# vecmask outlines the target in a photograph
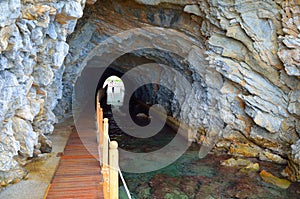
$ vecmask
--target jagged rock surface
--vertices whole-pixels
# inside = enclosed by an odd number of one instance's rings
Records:
[[[84,66],[82,62],[87,55],[109,36],[135,27],[158,26],[181,31],[200,44],[192,48],[185,60],[181,60],[168,53],[166,63],[171,63],[190,76],[194,88],[199,91],[186,96],[190,104],[187,109],[183,109],[181,114],[177,113],[176,103],[170,104],[169,110],[174,116],[198,127],[197,141],[201,143],[209,137],[216,136],[207,134],[208,127],[222,126],[222,133],[215,149],[237,156],[253,157],[288,165],[285,172],[292,181],[300,180],[300,63],[300,35],[299,6],[296,1],[262,0],[255,1],[231,0],[180,1],[138,0],[129,3],[116,0],[113,6],[90,0],[86,15],[78,25],[75,34],[66,42],[67,36],[74,31],[77,20],[83,15],[84,0],[52,1],[30,0],[25,1],[15,0],[5,0],[0,3],[1,14],[0,19],[0,163],[0,175],[1,185],[6,185],[25,174],[18,164],[18,156],[31,157],[35,150],[40,150],[42,139],[46,147],[44,151],[49,151],[51,144],[42,136],[51,133],[55,122],[71,114],[71,98],[74,85]],[[157,51],[135,53],[143,56],[146,54],[155,61],[163,61]],[[208,111],[211,115],[216,111],[219,121],[214,123],[204,116]],[[168,50],[166,46],[179,46],[183,44],[168,44],[167,39],[162,36],[164,43],[161,47]],[[214,110],[206,110],[207,103],[217,102]],[[160,98],[169,98],[167,92],[162,91]],[[190,63],[192,68],[180,63],[182,61]],[[193,103],[195,98],[202,102]],[[183,91],[178,88],[175,92]],[[185,41],[178,39],[179,43]],[[151,39],[151,33],[147,36]]]
[[[85,1],[48,1],[30,0],[26,1],[14,0],[5,0],[0,2],[0,109],[0,182],[1,186],[5,186],[10,183],[22,178],[26,173],[18,164],[18,157],[23,159],[27,157],[32,157],[37,150],[42,146],[43,152],[49,152],[51,143],[45,136],[42,144],[38,142],[38,137],[52,133],[53,129],[53,124],[57,121],[52,111],[56,105],[62,91],[61,79],[63,68],[61,67],[65,57],[68,52],[69,46],[66,42],[67,35],[73,32],[77,19],[81,17],[84,4]]]
[[[263,160],[289,165],[286,170],[291,180],[299,180],[299,149],[297,142],[299,138],[299,91],[300,87],[298,70],[299,66],[298,55],[299,19],[298,21],[299,6],[293,1],[212,1],[143,1],[137,0],[138,5],[116,1],[112,7],[97,3],[89,9],[84,21],[79,28],[81,32],[75,33],[70,40],[70,52],[66,60],[63,84],[66,92],[55,110],[56,114],[63,118],[64,112],[69,112],[70,105],[69,101],[74,82],[83,68],[82,62],[87,55],[109,36],[137,27],[143,27],[145,23],[149,25],[175,29],[187,33],[192,37],[205,42],[204,46],[198,46],[204,53],[191,50],[186,60],[191,64],[191,68],[182,66],[181,61],[167,54],[160,58],[161,52],[141,52],[136,54],[142,54],[158,62],[164,62],[182,70],[188,68],[187,73],[192,74],[191,80],[198,83],[202,86],[192,85],[199,92],[189,95],[186,99],[192,106],[181,110],[180,115],[175,103],[167,105],[170,114],[187,123],[191,123],[196,126],[200,126],[197,137],[199,143],[210,142],[214,139],[206,139],[217,135],[208,134],[208,126],[216,126],[223,123],[224,127],[215,148],[236,156],[256,157]],[[218,102],[212,111],[219,112],[222,123],[213,123],[203,116],[211,114],[206,109],[207,104],[214,96]],[[173,97],[166,90],[158,98],[165,99]],[[192,103],[194,98],[204,100],[197,103]],[[174,90],[175,94],[182,92],[179,88]],[[101,10],[101,5],[108,8]],[[169,43],[176,43],[171,38]],[[148,95],[145,100],[151,101]],[[165,38],[160,38],[163,44]],[[202,95],[205,91],[209,95]],[[78,48],[85,45],[84,49]],[[210,71],[211,75],[204,71]],[[206,100],[206,104],[202,102]]]

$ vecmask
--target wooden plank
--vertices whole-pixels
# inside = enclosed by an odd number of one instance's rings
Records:
[[[92,155],[89,152],[82,143],[78,134],[75,129],[71,135],[68,141],[53,179],[45,198],[50,199],[66,199],[70,198],[91,199],[103,199],[103,178],[101,175],[101,171],[98,160]],[[98,145],[95,139],[96,134],[92,133],[85,133],[84,136],[90,140],[89,145],[90,149],[97,151]]]

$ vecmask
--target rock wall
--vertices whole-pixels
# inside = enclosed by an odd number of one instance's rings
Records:
[[[299,57],[293,54],[299,51],[299,5],[292,1],[232,1],[224,2],[208,1],[199,3],[199,8],[209,22],[221,31],[207,30],[211,33],[208,42],[208,53],[210,66],[220,72],[227,79],[221,91],[223,95],[221,102],[223,109],[223,118],[227,125],[223,134],[224,141],[219,143],[218,147],[224,147],[230,154],[254,157],[279,163],[285,163],[288,159],[289,165],[285,171],[293,181],[299,179],[299,138],[300,134],[299,129],[299,98]]]
[[[35,156],[42,152],[47,152],[51,151],[51,142],[44,136],[53,132],[53,125],[56,121],[55,115],[52,112],[62,94],[62,74],[64,70],[62,66],[65,57],[69,50],[69,46],[66,42],[67,36],[74,30],[77,19],[82,16],[85,0],[69,0],[63,1],[53,0],[49,1],[39,0],[4,0],[0,2],[0,111],[0,185],[4,186],[21,178],[25,175],[25,171],[20,166],[25,163],[26,158]]]
[[[199,48],[203,49],[205,53],[190,53],[185,60],[197,67],[187,72],[193,76],[193,81],[202,85],[200,92],[190,95],[190,103],[193,98],[210,100],[216,97],[217,103],[215,109],[209,111],[220,114],[224,126],[215,150],[238,156],[256,157],[260,159],[288,165],[283,174],[288,176],[292,181],[299,180],[300,131],[299,110],[300,104],[299,91],[300,87],[299,74],[299,19],[299,5],[292,1],[219,1],[150,1],[124,1],[115,1],[111,3],[104,1],[86,9],[86,15],[79,24],[78,30],[70,40],[70,52],[65,62],[66,69],[63,77],[64,95],[55,110],[56,115],[63,118],[65,113],[70,112],[70,94],[72,90],[72,86],[84,66],[82,62],[87,55],[95,49],[103,41],[110,36],[137,27],[158,26],[177,30],[197,39],[201,44]],[[203,111],[207,105],[202,101],[197,104],[190,104],[194,109],[187,108],[177,115],[178,119],[185,119],[187,123],[192,122],[195,126],[199,126],[196,140],[201,144],[212,141],[208,132],[208,126],[216,125],[206,121]],[[159,62],[163,60],[174,66],[181,62],[174,57],[165,54],[163,58],[156,52],[146,53],[138,52],[137,54]],[[219,74],[222,78],[210,78],[204,70]],[[164,44],[165,35],[160,38]],[[216,90],[216,85],[220,85],[220,89]],[[190,109],[195,114],[188,114]],[[84,46],[81,50],[78,46]],[[176,106],[170,108],[176,110]],[[170,43],[175,42],[169,39]]]
[[[0,9],[3,13],[0,17],[0,135],[0,173],[1,185],[6,185],[23,176],[24,172],[20,166],[26,158],[49,151],[50,144],[45,135],[52,133],[54,122],[71,114],[71,96],[74,84],[84,66],[81,61],[100,43],[111,35],[136,27],[157,26],[176,30],[198,41],[203,52],[196,54],[197,50],[191,51],[186,59],[197,67],[187,73],[194,74],[195,85],[203,83],[200,90],[206,90],[205,99],[212,99],[213,95],[217,100],[215,110],[224,124],[220,138],[215,150],[239,156],[253,157],[288,165],[284,173],[293,181],[300,180],[300,56],[300,39],[299,2],[292,0],[283,1],[273,0],[244,1],[240,0],[210,0],[164,1],[158,0],[114,1],[102,0],[85,9],[85,15],[79,22],[73,35],[66,39],[74,30],[78,18],[82,17],[85,0],[46,1],[40,0],[6,0],[0,2]],[[213,124],[205,123],[201,110],[206,103],[200,103],[198,108],[193,109],[193,114],[190,118],[198,128],[197,140],[200,144],[208,140],[207,126]],[[209,78],[208,73],[216,73],[220,78],[215,79]],[[151,60],[161,59],[152,52]],[[204,95],[200,92],[190,97]],[[215,87],[216,80],[221,89]]]

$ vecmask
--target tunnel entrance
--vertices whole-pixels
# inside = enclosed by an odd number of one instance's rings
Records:
[[[244,182],[239,179],[250,179],[237,170],[220,169],[219,163],[229,157],[225,156],[216,156],[209,154],[206,158],[199,160],[209,153],[222,134],[226,140],[219,145],[220,150],[237,152],[240,146],[250,148],[255,146],[244,137],[249,135],[252,124],[244,110],[246,106],[240,96],[246,96],[250,94],[238,84],[239,79],[229,79],[223,76],[225,70],[234,70],[217,59],[208,61],[207,56],[209,46],[206,39],[194,32],[186,29],[176,29],[177,22],[189,26],[189,21],[185,21],[186,15],[181,17],[180,9],[173,11],[170,7],[170,14],[166,17],[164,11],[158,12],[153,6],[151,10],[141,9],[145,12],[139,12],[139,9],[124,8],[120,1],[105,1],[103,5],[99,3],[97,8],[88,10],[95,13],[91,18],[95,19],[91,24],[86,24],[85,28],[96,27],[91,40],[84,53],[83,64],[80,66],[84,73],[89,70],[102,68],[101,72],[95,73],[94,83],[81,90],[89,90],[92,96],[95,92],[94,87],[99,81],[101,89],[105,80],[111,75],[115,75],[121,78],[126,88],[123,106],[118,110],[111,108],[107,110],[105,114],[111,120],[111,136],[120,142],[121,150],[120,157],[126,159],[125,163],[121,161],[121,169],[126,168],[127,178],[133,191],[141,198],[149,198],[153,195],[158,198],[205,198],[205,183],[216,187],[220,185],[225,188],[218,195],[223,195],[228,198],[232,194],[228,192],[227,187],[232,187],[232,191],[241,184],[259,189],[264,193],[270,193],[266,187],[254,187],[257,183],[256,178],[251,178],[251,182]],[[157,144],[165,140],[164,144],[168,145],[178,133],[171,137],[172,131],[167,135],[159,136],[161,132],[151,138],[141,138],[146,132],[140,127],[147,127],[157,118],[150,114],[151,108],[156,104],[160,104],[166,112],[166,118],[189,127],[182,131],[186,138],[198,142],[190,147],[183,156],[164,169],[154,171],[153,166],[161,164],[153,153],[163,148]],[[163,159],[167,159],[177,151],[175,147],[160,154]],[[142,125],[135,120],[139,117],[148,121],[148,125]],[[129,12],[135,15],[126,19],[121,17],[124,12]],[[222,48],[215,47],[214,50],[221,54],[227,52]],[[161,67],[151,67],[152,62],[161,65],[166,65],[168,69]],[[172,73],[173,68],[182,75],[178,77]],[[171,194],[159,190],[162,186],[164,190],[171,190]],[[135,156],[129,156],[127,152],[136,152]],[[138,170],[146,175],[134,174]],[[145,168],[151,168],[151,172],[143,170]],[[221,64],[216,66],[209,61]],[[230,179],[229,181],[224,181],[224,177]],[[133,136],[129,135],[133,132],[137,133]],[[107,8],[105,3],[110,2]],[[145,21],[150,23],[144,26]],[[136,18],[143,20],[137,22]],[[190,189],[189,193],[183,192]],[[191,138],[189,132],[193,132]],[[121,25],[126,23],[126,27]],[[230,181],[234,182],[234,186]]]
[[[115,107],[119,107],[123,105],[124,98],[125,92],[125,87],[123,82],[122,79],[116,76],[112,76],[108,78],[107,78],[104,83],[103,88],[106,88],[107,85],[106,94],[107,92],[107,105],[111,105]]]

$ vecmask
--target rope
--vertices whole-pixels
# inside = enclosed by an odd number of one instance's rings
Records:
[[[127,186],[126,182],[120,169],[121,168],[118,168],[120,176],[121,179],[124,186],[126,192],[129,199],[132,199],[130,192]]]
[[[118,171],[120,175],[121,180],[123,184],[127,195],[129,199],[132,199],[131,195],[126,182],[121,171],[119,167],[118,166]],[[111,142],[110,137],[108,137],[109,142]]]

